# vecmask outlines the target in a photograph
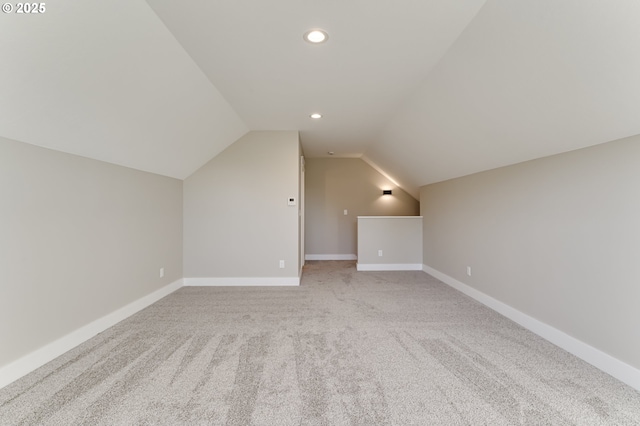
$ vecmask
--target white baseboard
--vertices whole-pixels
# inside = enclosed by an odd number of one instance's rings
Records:
[[[357,260],[357,255],[353,254],[305,254],[305,260]]]
[[[0,369],[0,388],[5,386],[22,377],[93,337],[121,321],[147,307],[182,287],[184,281],[180,279],[152,293],[134,301],[123,307],[92,322],[24,356]]]
[[[357,263],[357,271],[423,271],[423,264],[365,264]]]
[[[506,304],[453,278],[426,265],[423,265],[423,271],[429,274],[501,314],[554,344],[632,387],[640,391],[640,370],[587,344]]]
[[[205,278],[184,278],[184,285],[187,286],[300,286],[300,277],[207,277]]]

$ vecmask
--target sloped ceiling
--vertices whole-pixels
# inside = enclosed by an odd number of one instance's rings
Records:
[[[637,111],[640,104],[640,30],[640,3],[635,0],[600,1],[592,0],[406,0],[400,3],[364,0],[272,0],[195,0],[187,3],[168,0],[69,0],[48,4],[44,15],[0,14],[0,136],[178,178],[186,177],[249,130],[299,130],[305,155],[313,158],[334,150],[336,156],[362,158],[382,170],[414,195],[421,185],[596,144],[640,133]],[[329,41],[319,46],[303,42],[302,33],[317,26],[329,32]],[[325,116],[314,122],[308,116],[315,111]]]
[[[518,1],[489,1],[427,77],[385,126],[385,130],[366,151],[366,157],[384,169],[391,170],[395,179],[414,191],[422,185],[640,134],[640,1],[607,2],[574,0],[552,0]]]
[[[181,179],[186,177],[246,132],[248,128],[234,110],[201,71],[144,1],[108,0],[65,0],[48,3],[44,14],[0,13],[0,136],[49,148]]]

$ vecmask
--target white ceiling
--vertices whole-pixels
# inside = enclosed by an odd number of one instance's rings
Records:
[[[305,155],[315,157],[333,151],[340,156],[360,156],[399,105],[425,77],[478,11],[485,0],[403,0],[400,4],[387,1],[355,0],[275,0],[268,1],[246,0],[195,0],[189,2],[189,7],[173,0],[146,0],[190,55],[252,130],[300,130]],[[318,27],[327,31],[330,39],[325,44],[311,45],[302,39],[307,30]],[[312,112],[321,112],[324,117],[319,123],[308,118]]]
[[[361,0],[193,0],[188,3],[168,0],[67,0],[48,4],[46,13],[39,15],[0,14],[0,136],[178,178],[186,177],[249,130],[299,130],[305,156],[360,156],[388,173],[413,195],[421,185],[639,134],[638,106],[640,102],[640,2],[629,0],[606,2],[598,0],[404,0],[400,2]],[[313,46],[302,41],[302,33],[317,26],[329,32],[328,43]],[[325,117],[315,122],[307,115],[320,111]]]

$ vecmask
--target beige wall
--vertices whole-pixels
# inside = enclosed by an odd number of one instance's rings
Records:
[[[299,277],[298,205],[289,207],[286,200],[290,197],[299,198],[300,151],[298,133],[294,131],[254,131],[247,134],[229,147],[184,181],[184,269],[186,278],[237,277]],[[285,268],[279,268],[279,260],[285,260]]]
[[[360,159],[340,158],[307,158],[305,182],[306,199],[305,250],[306,255],[351,254],[355,255],[357,251],[357,216],[407,216],[419,214],[419,202]],[[393,196],[382,196],[382,189],[393,189]],[[343,214],[344,209],[348,209],[348,216]]]
[[[422,270],[422,234],[423,218],[419,216],[375,216],[373,217],[358,217],[358,270]]]
[[[640,137],[631,138],[426,186],[421,189],[421,205],[424,218],[424,260],[425,264],[635,367],[640,368],[640,267]],[[466,266],[472,266],[472,276],[466,276]]]
[[[182,277],[182,185],[181,181],[0,138],[0,338],[0,367],[33,351]],[[165,278],[159,278],[160,267],[165,267]]]

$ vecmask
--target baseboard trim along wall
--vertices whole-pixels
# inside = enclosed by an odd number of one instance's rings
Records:
[[[357,271],[423,271],[423,264],[363,264],[357,263]]]
[[[184,285],[187,286],[300,286],[300,277],[207,277],[205,278],[184,278]]]
[[[154,303],[177,290],[183,286],[183,280],[181,279],[136,300],[115,311],[100,318],[24,356],[0,369],[0,389],[33,371],[93,337]]]
[[[305,254],[305,260],[357,260],[357,254]]]
[[[423,271],[429,274],[457,290],[465,294],[547,340],[628,385],[640,391],[640,370],[621,361],[577,339],[514,308],[441,272],[423,264]]]

